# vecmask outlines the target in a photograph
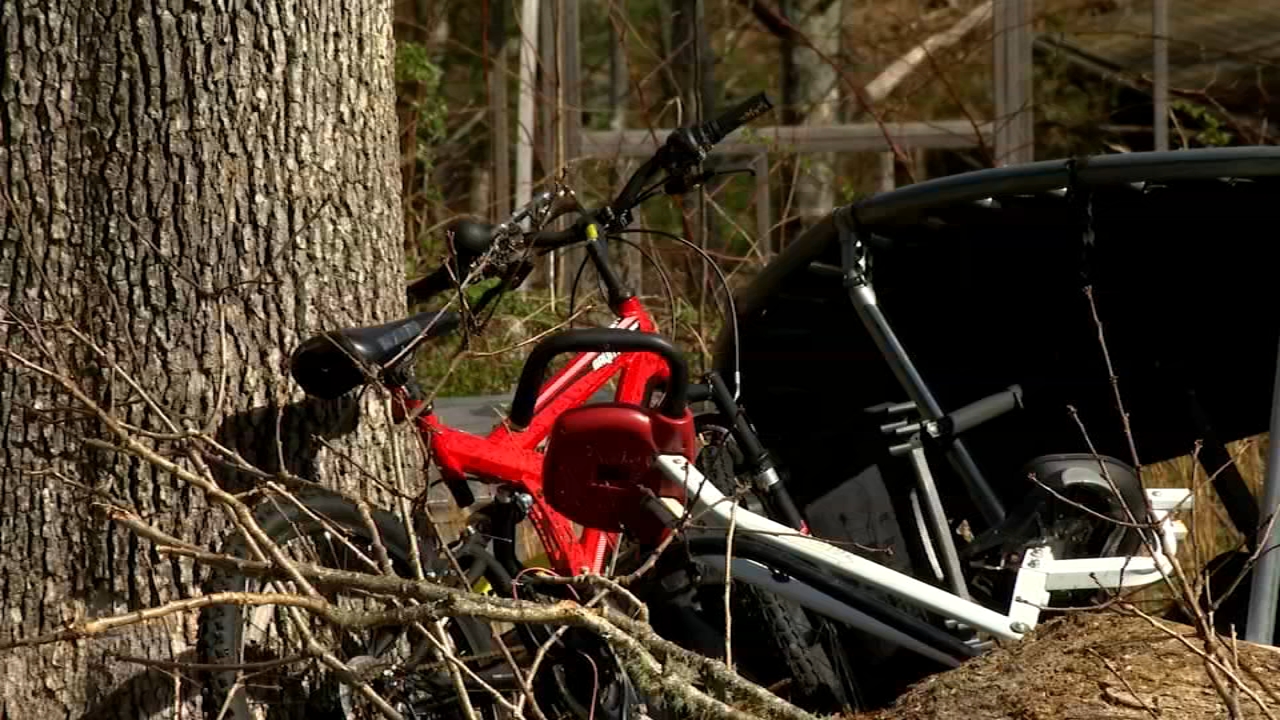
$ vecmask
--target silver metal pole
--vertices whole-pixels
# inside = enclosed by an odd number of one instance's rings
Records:
[[[1270,524],[1272,529],[1267,538],[1259,539],[1264,549],[1253,572],[1245,636],[1248,641],[1268,645],[1273,643],[1278,597],[1280,593],[1280,549],[1276,549],[1280,541],[1280,523],[1270,523],[1270,519],[1280,505],[1280,352],[1278,352],[1276,375],[1273,391],[1270,431],[1270,444],[1263,490],[1263,503],[1260,509],[1263,528]],[[1245,533],[1251,529],[1241,528]]]
[[[1154,150],[1165,151],[1169,149],[1169,79],[1168,56],[1168,37],[1169,33],[1168,0],[1154,0],[1152,14],[1153,54],[1153,112]]]
[[[522,0],[520,20],[519,87],[517,114],[517,132],[516,153],[515,204],[517,208],[525,206],[532,198],[532,186],[534,123],[537,90],[535,86],[539,44],[539,0]]]
[[[1008,163],[1010,148],[1011,109],[1009,105],[1009,60],[1008,56],[1009,36],[1009,9],[1011,0],[993,0],[992,25],[993,90],[995,110],[993,140],[996,166],[1002,166]]]
[[[1019,70],[1010,84],[1017,110],[1015,157],[1017,163],[1029,163],[1035,161],[1034,110],[1034,32],[1033,21],[1034,0],[1023,0],[1015,3],[1015,34],[1011,40],[1014,44],[1011,53],[1013,64]]]
[[[967,589],[957,551],[941,501],[929,467],[924,448],[916,441],[911,450],[911,457],[925,509],[928,514],[932,533],[937,544],[947,579],[956,595],[967,600],[972,599]]]
[[[880,165],[879,192],[885,192],[892,191],[896,185],[896,158],[894,152],[891,151],[879,153]]]

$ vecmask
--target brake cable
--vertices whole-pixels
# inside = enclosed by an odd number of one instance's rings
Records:
[[[714,271],[725,294],[727,311],[725,319],[730,327],[733,345],[733,364],[734,400],[737,401],[741,392],[741,356],[736,307],[728,280],[722,269],[706,251],[694,243],[673,233],[655,229],[637,228],[616,231],[616,235],[631,234],[645,234],[659,236],[676,241],[697,253]]]

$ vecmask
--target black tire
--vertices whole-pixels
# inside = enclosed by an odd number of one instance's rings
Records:
[[[858,691],[850,673],[839,671],[845,666],[842,646],[837,633],[827,620],[810,614],[803,607],[752,585],[737,583],[733,589],[730,600],[736,628],[758,628],[759,632],[743,637],[741,652],[735,641],[734,653],[757,682],[772,684],[784,679],[790,680],[788,693],[794,703],[812,711],[825,713],[859,709]],[[695,463],[713,485],[725,495],[736,493],[736,449],[727,437],[723,442],[709,444],[702,448]]]
[[[625,720],[636,716],[635,709],[642,702],[619,658],[606,640],[587,628],[521,624],[514,629],[528,653],[535,654],[550,643],[550,649],[533,683],[534,692],[544,712],[550,717],[574,717],[584,720]],[[526,568],[514,552],[516,525],[522,518],[511,512],[511,505],[498,504],[473,515],[471,528],[475,531],[456,553],[458,562],[475,577],[484,576],[498,596],[529,601],[549,600],[554,602],[581,599],[580,595],[569,586],[522,582],[517,593],[516,582]]]
[[[314,518],[322,517],[334,528],[347,534],[347,540],[372,543],[367,527],[354,503],[337,495],[316,494],[300,498],[306,511],[287,501],[264,503],[255,510],[255,517],[265,533],[278,544],[300,537],[316,537],[328,529]],[[246,608],[234,605],[213,605],[201,612],[197,648],[202,664],[236,664],[244,662]],[[206,717],[224,720],[257,720],[251,709],[249,694],[238,683],[239,672],[208,672],[203,691]],[[402,523],[391,513],[374,510],[372,516],[383,545],[398,573],[407,575],[410,565],[409,538]],[[456,618],[451,622],[450,633],[460,655],[487,653],[491,648],[491,634],[485,624],[470,618]],[[305,706],[297,709],[299,718],[344,717],[344,710],[333,702],[338,686],[337,680],[330,677],[313,684]],[[207,592],[244,592],[251,580],[241,574],[214,569],[208,581]],[[424,563],[432,564],[427,570],[443,570],[443,560],[428,541],[420,541],[419,546]],[[229,539],[222,552],[237,557],[248,557],[245,538],[238,534]],[[271,717],[292,716],[289,709],[272,706]]]

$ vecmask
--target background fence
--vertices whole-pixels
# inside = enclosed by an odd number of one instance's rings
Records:
[[[638,223],[685,236],[716,259],[739,288],[808,224],[860,196],[931,177],[984,167],[1076,154],[1271,142],[1280,52],[1280,5],[1233,0],[460,0],[433,2],[403,0],[397,6],[397,76],[401,98],[405,227],[411,276],[430,266],[441,255],[442,226],[461,215],[501,218],[553,173],[566,171],[587,204],[603,202],[671,128],[714,115],[734,101],[765,89],[779,107],[724,143],[710,162],[723,169],[750,167],[756,175],[722,178],[683,202],[656,201],[639,212]],[[512,298],[466,363],[452,363],[446,353],[423,358],[423,377],[442,378],[445,395],[502,394],[511,390],[522,354],[497,352],[563,321],[571,298],[580,309],[596,286],[590,272],[580,274],[581,253],[564,252],[542,268],[522,297]],[[719,287],[691,250],[648,239],[622,253],[626,276],[658,310],[667,331],[700,357],[720,326]],[[1195,531],[1204,543],[1222,548],[1236,539],[1188,458],[1147,470],[1148,482],[1201,487]],[[1256,485],[1265,439],[1232,446],[1246,479]]]

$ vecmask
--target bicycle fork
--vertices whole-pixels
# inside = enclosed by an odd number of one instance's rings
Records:
[[[714,370],[705,375],[706,385],[690,387],[690,399],[709,399],[720,413],[729,420],[729,430],[742,452],[748,470],[756,489],[762,496],[769,516],[796,530],[808,535],[809,528],[777,471],[773,459],[764,447],[744,411],[735,400],[720,375]]]

